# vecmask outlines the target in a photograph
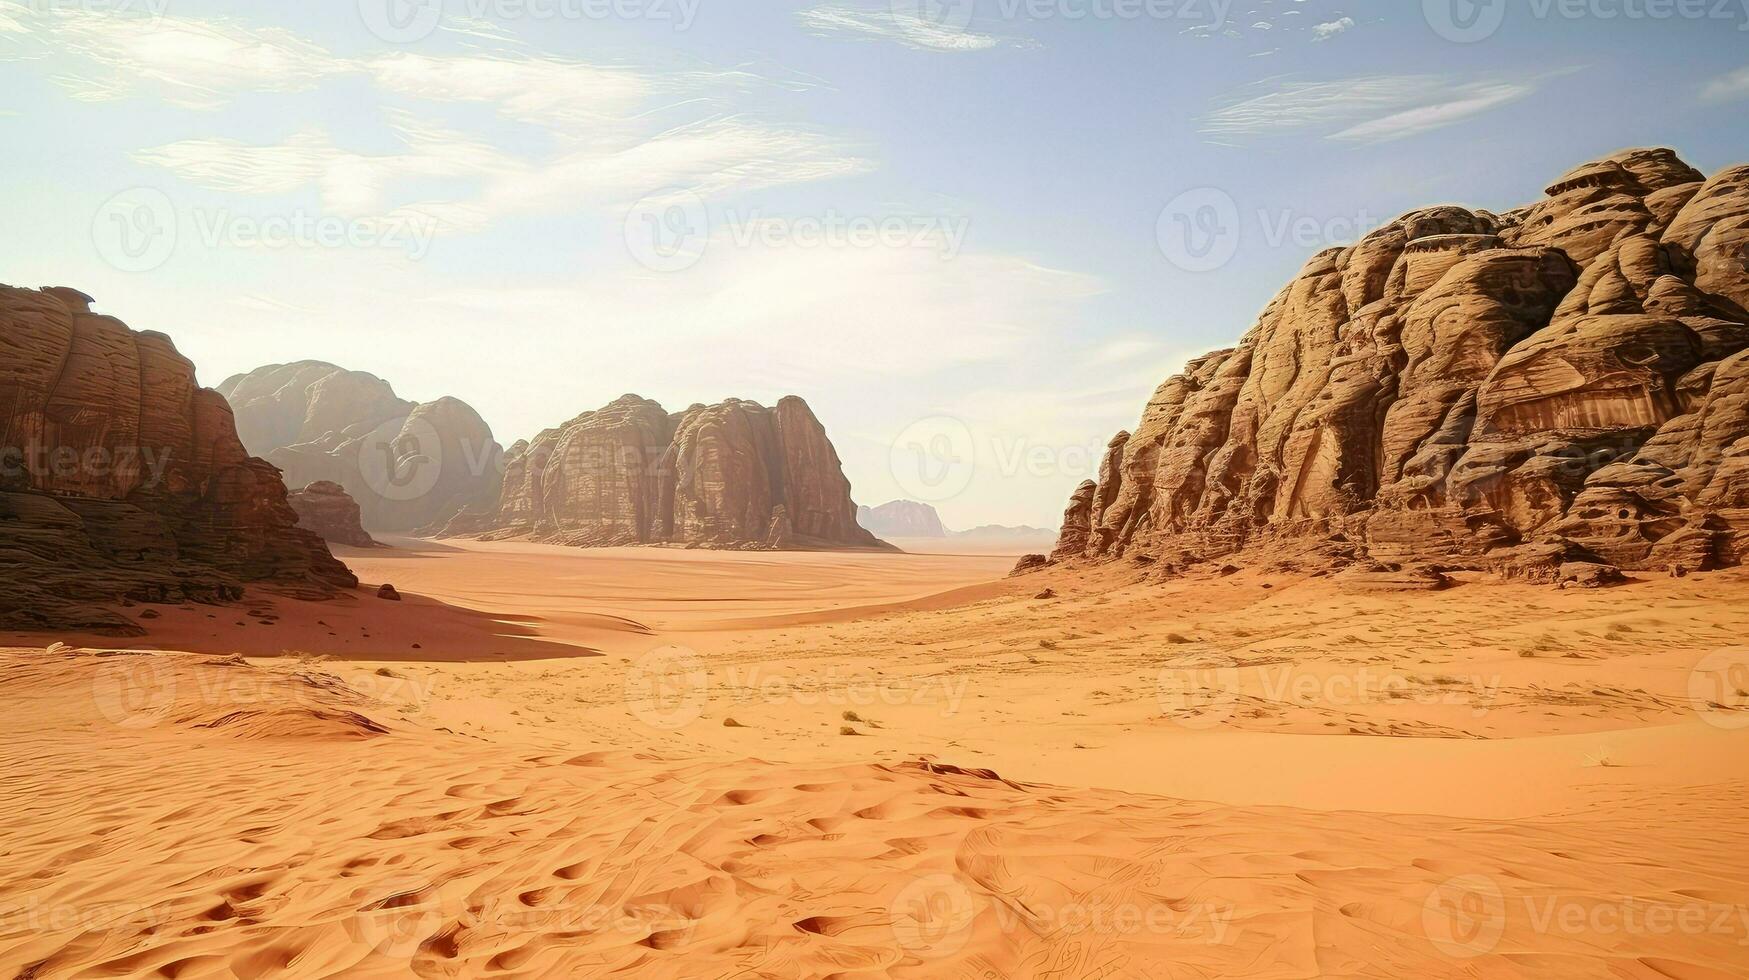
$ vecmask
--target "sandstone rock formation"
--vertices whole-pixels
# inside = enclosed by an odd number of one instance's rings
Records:
[[[836,452],[805,401],[784,397],[773,409],[738,399],[670,414],[654,401],[628,394],[599,410],[585,413],[508,451],[501,499],[495,508],[470,511],[452,521],[442,533],[497,538],[520,537],[578,546],[608,546],[669,543],[718,548],[767,549],[876,548],[884,545],[855,522],[856,510]]]
[[[340,485],[325,481],[319,481],[289,494],[288,501],[298,517],[299,526],[314,532],[328,542],[358,547],[375,547],[378,543],[362,528],[359,505]]]
[[[1749,165],[1706,178],[1665,149],[1628,150],[1580,167],[1552,184],[1544,201],[1503,215],[1441,206],[1406,214],[1353,246],[1321,251],[1276,298],[1237,347],[1200,358],[1158,388],[1135,431],[1115,439],[1099,480],[1078,488],[1065,516],[1055,560],[1147,556],[1167,570],[1265,545],[1279,554],[1311,553],[1329,561],[1436,562],[1445,567],[1494,568],[1554,581],[1563,560],[1595,561],[1632,569],[1742,563],[1749,547]]]
[[[927,504],[906,500],[895,500],[876,507],[858,507],[857,519],[859,526],[882,538],[902,537],[925,538],[945,538],[949,534],[934,508]]]
[[[136,635],[139,627],[110,606],[130,602],[219,602],[239,599],[246,585],[259,583],[301,596],[326,597],[357,582],[314,533],[299,528],[279,475],[266,461],[250,458],[237,436],[230,408],[218,393],[197,386],[193,367],[162,333],[132,331],[118,320],[91,312],[91,298],[68,288],[33,290],[0,286],[0,628],[12,630],[87,630]]]
[[[359,503],[364,527],[381,532],[407,532],[447,521],[465,507],[494,505],[502,473],[503,453],[487,424],[470,406],[452,397],[421,404],[399,399],[387,382],[364,372],[349,371],[321,361],[266,366],[226,380],[218,389],[234,407],[243,444],[284,471],[287,486],[300,487],[321,481],[338,484]]]

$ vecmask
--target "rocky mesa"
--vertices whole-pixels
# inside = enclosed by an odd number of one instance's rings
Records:
[[[1634,149],[1587,163],[1555,181],[1537,204],[1502,214],[1445,206],[1408,213],[1352,246],[1322,251],[1275,297],[1237,347],[1208,354],[1159,386],[1136,429],[1113,439],[1099,476],[1072,495],[1054,561],[1135,557],[1171,569],[1261,548],[1323,562],[1426,563],[1552,578],[1562,561],[1591,561],[1624,568],[1690,570],[1743,563],[1749,548],[1749,166],[1734,166],[1708,178],[1667,149]]]
[[[485,421],[467,403],[447,397],[423,404],[400,399],[387,382],[373,375],[318,361],[304,361],[290,364],[270,365],[228,379],[217,388],[233,407],[242,444],[284,471],[287,486],[301,487],[324,482],[341,486],[359,505],[363,527],[380,532],[407,532],[449,520],[466,507],[495,504],[504,454]]]
[[[860,526],[881,537],[946,538],[949,534],[934,507],[923,503],[906,500],[894,500],[875,507],[860,506],[856,517]]]
[[[317,535],[299,527],[277,470],[245,452],[224,397],[197,385],[193,366],[163,333],[133,331],[117,319],[92,312],[92,298],[69,288],[37,290],[0,286],[0,628],[11,630],[85,630],[124,635],[139,634],[139,626],[113,607],[131,602],[225,602],[241,598],[246,585],[262,584],[305,597],[325,597],[358,584]]]
[[[788,396],[770,408],[739,398],[671,413],[650,399],[630,394],[510,448],[500,500],[494,508],[469,511],[442,530],[450,536],[515,537],[587,547],[651,544],[678,544],[710,548],[787,550],[886,547],[856,522],[856,509],[838,457],[821,424],[803,399]]]

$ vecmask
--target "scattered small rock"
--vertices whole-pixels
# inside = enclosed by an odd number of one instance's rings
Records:
[[[1046,588],[1033,598],[1042,600],[1056,598],[1057,594],[1054,589]]]
[[[1558,584],[1561,589],[1576,588],[1594,589],[1621,584],[1627,580],[1617,566],[1587,562],[1568,562],[1561,565],[1558,575]]]
[[[151,609],[145,609],[139,614],[139,618],[148,620],[161,618],[161,614],[157,610]]]
[[[744,728],[748,727],[731,717],[723,719],[723,727],[730,728]]]
[[[401,596],[392,584],[385,583],[379,589],[377,593],[378,598],[390,601],[402,601]]]

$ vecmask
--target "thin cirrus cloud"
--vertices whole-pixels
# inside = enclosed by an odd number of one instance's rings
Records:
[[[1518,78],[1498,77],[1467,80],[1442,75],[1377,75],[1322,82],[1278,82],[1266,91],[1247,90],[1238,98],[1202,117],[1199,130],[1211,142],[1228,144],[1271,137],[1314,135],[1330,140],[1363,143],[1382,143],[1416,136],[1465,121],[1532,96],[1551,75]]]
[[[322,130],[306,130],[266,146],[223,137],[189,140],[135,151],[134,160],[164,169],[200,187],[242,195],[272,195],[314,187],[334,213],[361,218],[410,208],[439,219],[449,231],[475,231],[499,217],[532,211],[627,204],[658,188],[679,188],[707,195],[859,174],[872,167],[858,148],[809,130],[770,124],[735,110],[735,103],[763,80],[746,72],[656,71],[609,67],[532,53],[480,26],[467,29],[470,47],[455,54],[385,53],[343,58],[285,29],[176,17],[120,17],[59,8],[27,9],[0,21],[0,50],[44,63],[53,79],[79,101],[106,102],[146,93],[182,109],[216,110],[243,93],[300,93],[337,76],[365,76],[382,96],[420,104],[419,114],[382,105],[396,149],[369,153],[347,149]],[[494,141],[433,121],[434,111],[458,104],[485,105],[505,120],[534,127],[547,137],[514,154]],[[456,185],[445,200],[395,200],[397,189],[428,178]]]
[[[968,52],[988,50],[1002,46],[1027,47],[1027,43],[975,32],[960,26],[930,20],[897,4],[876,9],[867,9],[843,3],[834,3],[798,11],[797,16],[804,28],[816,36],[844,36],[892,41],[914,49],[947,52]]]
[[[405,207],[438,220],[451,231],[472,232],[501,217],[556,209],[627,204],[657,188],[683,187],[705,196],[863,173],[871,164],[822,136],[768,127],[735,118],[716,118],[690,122],[659,133],[624,136],[610,143],[599,140],[535,162],[504,153],[487,142],[403,113],[390,113],[390,127],[403,146],[398,152],[370,155],[344,150],[320,132],[300,133],[277,145],[256,146],[229,139],[190,140],[135,152],[137,161],[164,168],[201,187],[237,194],[287,193],[310,185],[319,189],[326,209],[359,218]],[[477,189],[471,195],[445,200],[391,201],[387,190],[418,177],[462,181]]]
[[[1723,102],[1749,99],[1749,66],[1711,80],[1702,90],[1702,98],[1709,102]]]
[[[283,29],[268,27],[244,28],[226,22],[164,17],[133,16],[67,6],[26,7],[0,18],[0,49],[20,58],[56,58],[70,63],[50,77],[74,99],[89,102],[112,101],[140,91],[151,91],[168,104],[198,111],[225,106],[238,91],[297,92],[313,89],[322,79],[350,69],[341,59]]]

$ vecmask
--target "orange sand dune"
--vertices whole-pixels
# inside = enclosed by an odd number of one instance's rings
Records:
[[[109,656],[18,651],[5,656],[3,800],[13,821],[0,900],[11,911],[0,928],[0,967],[29,976],[764,976],[1727,977],[1742,976],[1749,930],[1748,786],[1738,773],[1703,792],[1634,796],[1569,817],[1508,822],[1195,804],[1111,791],[1070,791],[915,766],[698,762],[656,751],[603,753],[565,742],[505,744],[422,728],[400,713],[391,684],[360,691],[315,668],[151,654]],[[216,692],[273,696],[246,710],[207,700]]]
[[[1243,574],[1154,584],[1128,566],[1003,579],[1007,560],[983,556],[726,554],[651,549],[595,553],[522,544],[400,543],[400,549],[347,555],[367,583],[394,582],[407,598],[310,605],[252,597],[257,612],[163,609],[144,645],[201,653],[15,649],[0,654],[0,799],[8,813],[0,856],[0,976],[1442,977],[1716,978],[1749,976],[1749,574],[1730,571],[1587,592],[1467,580],[1445,593],[1350,593],[1331,580]]]

